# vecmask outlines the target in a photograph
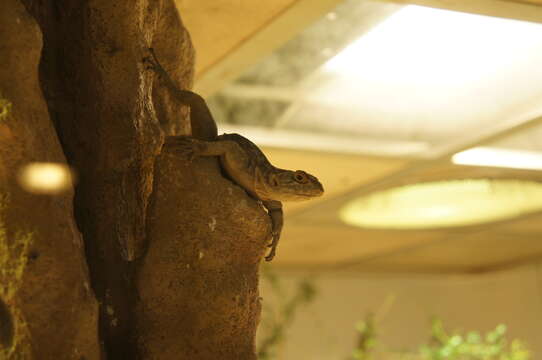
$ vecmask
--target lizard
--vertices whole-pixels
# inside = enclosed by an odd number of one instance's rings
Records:
[[[152,69],[162,81],[168,90],[181,104],[189,106],[191,122],[202,121],[214,125],[214,138],[210,142],[183,135],[179,136],[167,136],[164,142],[164,147],[190,161],[202,156],[211,156],[218,157],[221,167],[229,179],[242,188],[253,198],[261,202],[270,217],[272,226],[270,248],[269,254],[265,257],[265,261],[271,261],[275,256],[283,225],[283,218],[282,201],[301,201],[321,196],[324,192],[323,186],[316,177],[302,170],[289,170],[278,168],[272,165],[262,151],[251,141],[239,134],[226,134],[218,135],[216,123],[204,98],[198,94],[189,90],[180,89],[159,62],[153,49],[149,48],[150,56],[143,59],[148,69]]]

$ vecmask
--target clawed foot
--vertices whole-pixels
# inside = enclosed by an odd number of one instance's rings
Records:
[[[149,49],[150,56],[145,56],[142,60],[146,70],[151,70],[155,71],[159,76],[163,75],[161,73],[162,68],[156,57],[156,55],[153,48],[149,48],[148,51]]]
[[[148,56],[142,58],[142,63],[144,64],[145,70],[151,70],[155,71],[159,68],[158,67],[156,63],[152,57]]]
[[[277,246],[279,241],[280,235],[280,233],[273,233],[272,236],[272,242],[267,246],[271,249],[269,253],[265,258],[265,260],[269,262],[270,261],[275,257],[276,251]]]
[[[142,58],[142,61],[144,65],[146,70],[154,70],[156,69],[156,65],[152,58],[147,56],[147,57]]]
[[[191,162],[201,153],[205,145],[196,139],[186,136],[170,136],[165,139],[164,148],[166,148],[171,152],[179,155]]]

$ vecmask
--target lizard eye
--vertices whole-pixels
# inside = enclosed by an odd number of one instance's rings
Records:
[[[306,176],[303,172],[299,171],[297,171],[294,176],[295,181],[303,184],[308,182],[308,180]]]

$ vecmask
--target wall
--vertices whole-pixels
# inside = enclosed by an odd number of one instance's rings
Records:
[[[363,318],[365,314],[383,309],[377,329],[380,341],[392,348],[403,349],[423,343],[428,339],[430,318],[434,314],[442,318],[449,329],[479,330],[483,332],[493,329],[500,323],[507,324],[509,338],[520,338],[527,342],[535,357],[542,352],[542,265],[532,265],[511,270],[479,275],[457,275],[357,274],[323,273],[314,276],[319,293],[314,302],[299,312],[288,333],[288,340],[280,349],[280,360],[308,359],[313,360],[346,360],[354,347],[356,338],[354,327],[356,321]],[[285,285],[289,287],[307,274],[280,272]],[[262,283],[262,290],[265,306],[275,302],[268,284]],[[387,312],[382,308],[391,295],[395,300]]]

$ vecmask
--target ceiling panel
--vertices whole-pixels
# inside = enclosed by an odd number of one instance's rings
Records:
[[[542,238],[534,236],[524,236],[512,234],[503,235],[496,231],[486,231],[465,236],[452,236],[440,241],[397,252],[393,255],[383,256],[352,266],[347,269],[368,270],[409,271],[440,272],[468,272],[485,271],[521,263],[525,261],[530,261],[542,259]]]
[[[288,222],[287,217],[280,244],[277,251],[277,257],[272,261],[277,266],[329,266],[334,267],[359,262],[380,254],[392,252],[405,247],[436,241],[442,237],[443,233],[438,231],[414,232],[381,231],[375,230],[363,230],[342,226],[327,226],[316,223],[312,225],[306,224],[300,225]]]
[[[485,271],[511,265],[542,259],[542,214],[527,219],[467,228],[460,232],[445,229],[430,231],[401,231],[358,229],[351,227],[323,225],[317,222],[313,224],[287,224],[279,248],[279,255],[274,261],[274,265],[292,267],[305,266],[341,270],[370,271],[443,272],[462,272]]]
[[[175,0],[178,9],[187,28],[190,33],[197,52],[196,73],[200,74],[221,60],[229,53],[260,30],[260,29],[273,20],[297,0],[277,0],[261,2],[256,7],[252,1],[244,0],[237,1],[225,0],[201,1]]]
[[[528,128],[505,137],[489,143],[486,146],[508,149],[517,150],[534,151],[542,153],[542,123]],[[542,102],[542,99],[539,101]]]
[[[288,131],[297,139],[304,136],[309,139],[316,134],[329,137],[321,146],[327,150],[346,150],[345,145],[331,138],[343,138],[345,144],[359,142],[358,151],[373,155],[436,158],[453,149],[474,143],[478,140],[492,135],[491,129],[504,129],[508,124],[525,122],[542,115],[542,69],[538,64],[542,62],[542,24],[454,12],[417,6],[398,7],[385,2],[348,0],[258,64],[251,68],[209,100],[217,119],[235,131],[248,132],[247,127],[259,127],[269,132],[264,145],[288,147],[292,145],[274,136],[272,130],[281,131],[281,138],[288,137]],[[313,146],[314,141],[299,141],[299,148],[304,144]],[[261,136],[254,139],[263,145]]]
[[[502,232],[515,234],[519,236],[527,235],[532,236],[538,236],[542,243],[542,214],[534,214],[509,223],[504,224],[499,228]]]

